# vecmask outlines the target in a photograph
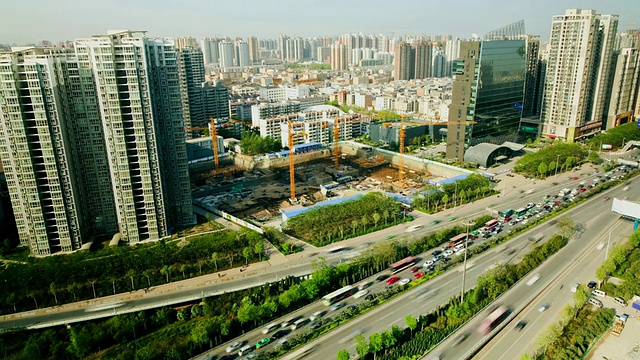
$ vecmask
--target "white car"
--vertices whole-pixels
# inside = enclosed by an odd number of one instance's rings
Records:
[[[316,311],[309,317],[310,321],[313,321],[322,317],[326,314],[326,311]]]
[[[448,257],[453,255],[454,253],[454,251],[450,249],[446,249],[448,250],[444,251],[444,256]]]
[[[229,353],[233,352],[242,346],[244,344],[241,342],[235,342],[231,344],[226,348],[226,352]]]
[[[425,267],[429,267],[434,265],[436,263],[432,260],[428,260],[430,261],[427,261],[421,266]]]
[[[540,276],[538,273],[536,273],[527,281],[527,285],[530,286],[531,286],[537,282],[539,280]]]
[[[530,209],[534,207],[536,205],[533,203],[529,203],[526,205],[526,209]]]
[[[415,225],[408,227],[406,230],[406,232],[413,232],[420,229],[421,228],[423,227],[420,225]]]
[[[401,279],[398,283],[400,285],[404,285],[408,284],[411,280],[407,278],[403,278],[405,279]]]
[[[352,296],[355,298],[360,298],[365,296],[370,292],[367,290],[363,290],[359,291]]]

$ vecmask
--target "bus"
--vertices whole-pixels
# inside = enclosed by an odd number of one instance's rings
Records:
[[[498,325],[510,314],[510,310],[504,306],[499,306],[484,319],[480,324],[477,330],[481,334],[485,335],[489,333]]]
[[[327,295],[322,298],[324,305],[330,306],[344,299],[349,297],[355,293],[356,290],[357,289],[349,285],[342,288],[331,293]]]
[[[516,215],[514,216],[520,217],[524,216],[527,212],[527,209],[525,208],[520,208],[516,210],[515,210],[514,214]]]
[[[509,209],[499,212],[498,213],[499,217],[503,219],[505,219],[512,216],[514,213],[515,212],[511,209]]]
[[[491,232],[492,231],[501,223],[496,218],[485,223],[485,229],[487,232]]]
[[[462,243],[464,243],[467,238],[467,233],[463,233],[458,235],[450,239],[449,244],[450,247],[454,247]]]
[[[397,273],[406,269],[410,267],[416,263],[416,259],[412,257],[408,257],[404,259],[390,265],[390,268],[393,274]]]

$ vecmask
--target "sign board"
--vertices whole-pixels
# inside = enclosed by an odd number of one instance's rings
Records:
[[[605,150],[610,150],[612,149],[612,145],[610,144],[602,144],[602,149]]]
[[[636,219],[640,217],[640,204],[633,202],[616,198],[614,198],[612,203],[612,207],[611,211],[627,217]]]

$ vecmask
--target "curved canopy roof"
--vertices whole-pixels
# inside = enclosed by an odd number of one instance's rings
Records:
[[[464,154],[464,161],[478,164],[479,166],[488,167],[494,164],[497,157],[502,156],[512,157],[513,152],[521,151],[524,147],[524,145],[511,142],[506,142],[501,145],[486,143],[481,143],[467,149]]]

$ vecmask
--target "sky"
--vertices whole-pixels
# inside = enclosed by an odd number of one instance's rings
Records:
[[[192,36],[198,39],[208,36],[275,38],[280,34],[305,37],[318,36],[336,36],[347,33],[398,35],[423,35],[449,34],[455,37],[468,38],[474,33],[479,35],[524,18],[527,33],[540,35],[543,41],[548,40],[552,16],[563,14],[567,8],[595,9],[599,14],[616,14],[620,16],[618,31],[640,27],[640,6],[636,0],[437,0],[189,0],[27,0],[11,2],[11,9],[5,4],[1,7],[4,16],[0,24],[0,44],[18,44],[37,43],[43,40],[57,41],[88,37],[114,29],[147,30],[150,37],[171,37]]]

